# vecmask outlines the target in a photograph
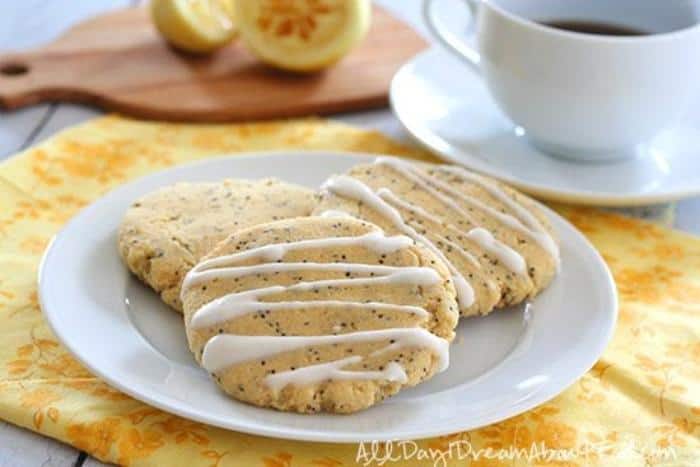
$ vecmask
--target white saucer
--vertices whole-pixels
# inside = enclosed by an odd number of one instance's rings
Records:
[[[665,202],[700,194],[700,101],[679,125],[664,132],[641,150],[639,158],[610,163],[579,163],[556,158],[541,152],[529,145],[523,131],[510,122],[497,107],[478,75],[447,52],[439,49],[432,49],[418,55],[399,70],[391,85],[391,102],[396,115],[408,132],[429,149],[446,159],[508,182],[538,197],[554,201],[599,205],[631,206]]]
[[[531,305],[496,312],[485,318],[461,320],[450,353],[450,366],[445,372],[368,410],[351,415],[303,415],[284,413],[240,403],[224,395],[192,358],[187,347],[181,315],[167,308],[151,290],[144,286],[129,273],[118,256],[116,234],[124,212],[135,199],[159,187],[181,181],[217,180],[227,176],[258,178],[273,176],[315,188],[330,175],[367,160],[367,156],[342,154],[289,152],[281,154],[216,158],[156,173],[116,189],[81,212],[58,234],[46,252],[39,273],[39,294],[43,311],[57,337],[90,371],[129,395],[164,410],[191,419],[237,431],[282,438],[335,442],[421,438],[481,427],[513,416],[553,398],[588,370],[599,357],[611,337],[617,310],[615,286],[602,257],[574,227],[550,210],[546,209],[561,240],[562,270],[552,284]]]

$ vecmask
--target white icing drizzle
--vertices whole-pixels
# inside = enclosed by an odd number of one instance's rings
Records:
[[[355,302],[335,300],[268,302],[261,301],[258,299],[267,294],[261,292],[269,288],[255,291],[230,294],[209,302],[202,307],[193,315],[190,326],[195,329],[213,325],[263,310],[271,311],[316,308],[322,307],[385,311],[395,311],[409,313],[421,318],[427,318],[430,314],[422,308],[408,305],[399,305],[376,302]],[[282,287],[268,294],[281,292],[290,289]]]
[[[396,196],[389,188],[380,188],[376,193],[380,197],[409,211],[414,212],[431,221],[438,224],[443,224],[442,220],[430,213],[420,206],[405,201]]]
[[[307,248],[329,248],[358,245],[384,255],[412,245],[413,240],[405,236],[386,237],[382,231],[374,231],[358,237],[332,237],[269,245],[203,261],[189,272],[183,284],[183,291],[200,281],[293,271],[327,271],[345,273],[341,278],[300,282],[287,286],[277,285],[228,294],[203,305],[193,315],[189,325],[194,329],[210,326],[253,313],[322,307],[326,308],[341,307],[351,309],[400,312],[412,314],[422,321],[431,315],[421,307],[389,303],[333,300],[285,301],[261,301],[265,297],[286,292],[300,292],[315,291],[325,287],[350,287],[385,284],[434,285],[443,280],[434,269],[426,267],[405,267],[352,263],[335,263],[281,262],[288,251]],[[209,339],[204,346],[201,359],[203,367],[212,373],[234,365],[314,345],[328,345],[344,343],[391,341],[384,349],[397,349],[407,346],[415,346],[431,350],[440,360],[440,372],[448,366],[448,342],[420,327],[396,328],[338,334],[343,327],[337,325],[333,328],[333,335],[315,336],[253,336],[230,334],[218,334]],[[352,357],[265,376],[265,382],[275,392],[289,384],[305,385],[329,379],[339,380],[380,379],[405,383],[408,376],[397,362],[389,362],[382,371],[354,371],[342,370],[345,366],[362,361],[362,356]],[[240,265],[251,260],[263,261],[257,264]]]
[[[527,272],[527,265],[523,257],[517,252],[498,240],[486,229],[480,227],[470,230],[465,236],[476,243],[483,249],[493,255],[507,268],[516,274],[525,275]]]
[[[390,190],[386,188],[383,188],[377,191],[377,194],[386,200],[421,217],[439,225],[443,223],[438,217],[434,216],[418,205],[414,205],[403,200],[398,197]],[[465,250],[459,245],[437,234],[433,234],[440,241],[451,247],[476,267],[480,268],[481,266],[477,259],[469,252]]]
[[[476,222],[469,213],[451,199],[432,187],[430,178],[426,181],[426,177],[408,164],[403,162],[398,159],[385,157],[379,157],[374,163],[378,165],[385,165],[390,167],[409,180],[413,182],[431,195],[458,212],[472,224],[476,224]]]
[[[396,328],[362,331],[337,335],[309,336],[249,336],[226,334],[215,335],[205,345],[202,360],[202,366],[210,372],[216,372],[236,364],[263,359],[286,352],[292,351],[311,346],[320,346],[338,344],[351,344],[394,340],[395,348],[412,347],[428,348],[439,358],[438,371],[444,371],[449,364],[449,343],[445,340],[420,327]],[[291,383],[299,383],[294,378]]]
[[[427,248],[442,260],[447,266],[452,276],[461,307],[467,308],[473,304],[475,299],[474,292],[471,286],[457,269],[445,256],[440,249],[427,238],[419,233],[405,222],[398,210],[385,201],[382,197],[361,181],[352,177],[341,175],[329,179],[322,188],[338,195],[359,201],[367,205],[389,220],[401,232]],[[382,194],[387,197],[392,193],[388,190],[383,188]]]
[[[273,244],[255,248],[241,252],[209,259],[201,262],[189,271],[184,280],[182,287],[183,291],[194,284],[211,278],[212,274],[206,274],[207,271],[234,265],[247,260],[256,259],[272,262],[281,260],[289,251],[311,248],[331,248],[353,246],[361,246],[379,254],[385,254],[393,252],[411,245],[413,241],[405,236],[398,236],[386,237],[382,231],[373,231],[364,235],[355,237],[337,237],[303,240],[294,242]]]
[[[318,216],[328,218],[355,218],[355,217],[348,213],[344,211],[340,210],[336,210],[330,209],[331,210],[326,210],[319,214],[318,215]]]
[[[504,214],[492,209],[497,215],[496,217],[511,227],[524,233],[529,232],[532,238],[546,251],[552,256],[559,268],[560,261],[560,253],[558,245],[550,233],[546,230],[542,224],[532,213],[509,196],[495,184],[482,179],[476,175],[456,166],[444,166],[440,169],[458,176],[479,186],[515,213],[517,218]],[[517,228],[518,224],[526,229]]]
[[[449,240],[444,237],[437,234],[434,234],[437,239],[450,247],[454,250],[469,262],[477,269],[481,269],[481,265],[477,259],[469,252],[463,249],[461,246],[454,242]]]
[[[266,263],[248,266],[226,267],[198,272],[187,278],[187,282],[182,289],[204,281],[216,278],[221,279],[226,279],[247,276],[253,274],[259,274],[298,271],[318,271],[351,273],[374,276],[390,276],[397,280],[429,285],[439,281],[439,275],[432,268],[409,268],[349,263],[310,263]],[[331,285],[335,285],[340,283],[332,281],[324,281]],[[417,279],[406,280],[414,275]]]
[[[491,254],[504,264],[504,266],[513,272],[523,275],[527,274],[527,265],[525,259],[516,251],[493,237],[489,231],[481,227],[478,227],[473,229],[465,235],[466,238],[476,243],[484,250]],[[442,222],[438,217],[434,216],[421,207],[407,202],[399,198],[386,188],[381,188],[377,193],[384,198],[388,199],[393,203],[422,217],[434,223],[442,224]],[[446,239],[438,235],[434,235],[473,263],[479,264],[476,258],[457,244]],[[455,205],[455,209],[461,209]]]
[[[358,363],[363,359],[359,356],[353,356],[343,359],[282,372],[272,375],[267,375],[265,379],[266,383],[273,391],[277,392],[289,384],[308,385],[321,382],[325,380],[355,380],[359,379],[396,381],[403,384],[407,382],[408,378],[403,368],[395,362],[391,362],[386,365],[383,371],[345,371],[341,369],[345,366]]]
[[[413,243],[411,239],[404,236],[396,236],[388,237],[379,229],[360,236],[342,237],[335,237],[301,240],[295,242],[272,244],[250,249],[239,253],[213,258],[203,262],[196,266],[197,270],[204,270],[250,259],[260,259],[270,261],[276,261],[282,259],[288,251],[313,248],[332,248],[354,246],[360,246],[379,254],[391,253],[409,246]]]
[[[558,267],[560,260],[559,248],[552,237],[532,213],[514,200],[496,185],[488,182],[458,166],[441,166],[439,169],[450,173],[479,186],[515,213],[517,217],[503,213],[472,197],[467,196],[436,177],[432,177],[418,170],[408,163],[399,159],[390,157],[378,157],[374,163],[389,166],[426,190],[446,204],[469,218],[468,214],[449,198],[434,189],[430,185],[434,186],[456,198],[487,213],[509,227],[531,238],[550,254]]]

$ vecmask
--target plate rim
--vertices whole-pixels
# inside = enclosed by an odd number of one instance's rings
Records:
[[[41,258],[37,273],[37,286],[40,309],[53,333],[73,356],[96,377],[133,398],[166,412],[209,425],[232,431],[282,439],[330,443],[360,443],[371,439],[358,437],[355,431],[345,434],[333,433],[329,435],[321,431],[311,431],[307,428],[294,428],[274,426],[262,428],[250,427],[234,418],[225,424],[191,404],[183,408],[184,403],[178,400],[176,404],[168,403],[173,397],[151,389],[134,388],[124,384],[107,372],[92,364],[89,358],[84,358],[82,352],[63,336],[55,313],[49,312],[45,296],[47,265],[56,251],[56,246],[69,232],[71,227],[82,217],[99,210],[100,206],[134,185],[145,183],[150,178],[162,177],[169,172],[199,165],[205,166],[215,161],[248,159],[295,154],[300,157],[312,155],[336,156],[358,158],[376,158],[379,153],[361,153],[320,150],[278,150],[240,153],[226,153],[158,170],[117,186],[100,197],[78,212],[52,237]],[[471,426],[467,422],[459,423],[460,427],[427,429],[401,432],[397,435],[373,436],[371,441],[417,440],[475,429],[505,420],[525,412],[550,400],[568,388],[593,367],[610,343],[618,320],[619,300],[617,289],[611,272],[601,255],[584,235],[567,220],[548,207],[537,202],[551,219],[558,223],[563,223],[578,240],[583,242],[602,273],[600,279],[609,293],[605,294],[606,308],[611,309],[607,327],[597,331],[604,331],[595,349],[570,374],[565,383],[554,384],[534,394],[516,406],[509,415],[491,416],[490,421]],[[271,410],[263,407],[258,410]]]
[[[525,181],[508,174],[504,174],[491,167],[488,161],[476,157],[461,150],[445,139],[426,127],[411,123],[404,113],[400,112],[396,90],[399,86],[398,82],[408,71],[417,62],[426,56],[445,52],[438,46],[434,46],[417,54],[402,65],[392,78],[389,91],[389,101],[392,112],[403,128],[419,145],[428,150],[437,157],[451,163],[459,165],[505,182],[526,193],[549,201],[582,204],[593,206],[622,207],[642,206],[676,201],[700,195],[700,187],[666,191],[662,193],[648,193],[623,195],[602,191],[581,190],[571,191],[566,191],[550,188],[546,185]],[[441,145],[448,149],[442,149]]]

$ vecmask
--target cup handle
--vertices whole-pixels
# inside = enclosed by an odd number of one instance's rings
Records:
[[[435,10],[435,0],[423,0],[423,14],[424,20],[431,32],[439,42],[477,72],[480,73],[480,55],[475,49],[465,43],[455,34],[447,30],[437,17]],[[471,22],[475,25],[479,0],[464,0],[471,13]]]

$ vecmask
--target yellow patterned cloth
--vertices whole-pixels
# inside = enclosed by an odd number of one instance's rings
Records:
[[[0,164],[0,418],[70,444],[104,461],[137,466],[251,466],[280,467],[313,466],[351,466],[385,458],[385,465],[438,465],[517,466],[527,465],[586,466],[700,465],[700,243],[699,239],[646,223],[591,209],[560,207],[555,208],[580,228],[602,253],[613,272],[619,288],[621,303],[619,322],[612,343],[594,368],[559,396],[530,412],[482,429],[401,445],[337,445],[269,439],[213,428],[156,410],[109,387],[77,363],[49,330],[37,303],[36,276],[40,256],[50,238],[80,209],[118,185],[162,168],[223,153],[280,149],[324,149],[387,153],[430,160],[429,154],[401,146],[379,134],[320,119],[238,125],[187,125],[141,122],[110,116],[85,123]]]

